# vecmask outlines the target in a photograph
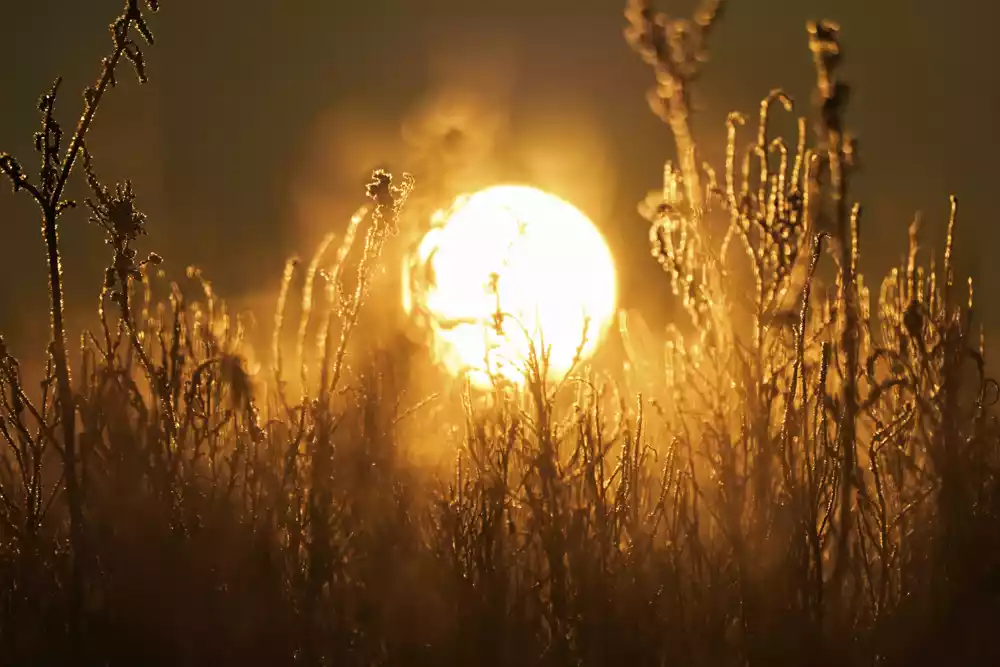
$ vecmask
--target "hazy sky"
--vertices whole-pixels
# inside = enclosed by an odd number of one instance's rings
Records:
[[[478,158],[468,183],[497,178],[530,181],[557,191],[584,208],[604,231],[620,262],[625,303],[653,309],[669,292],[645,246],[646,228],[634,205],[656,185],[673,142],[666,128],[650,113],[643,98],[652,76],[621,39],[623,0],[272,0],[164,0],[162,11],[150,19],[158,43],[146,49],[150,83],[140,88],[126,74],[97,122],[91,145],[106,180],[132,177],[152,230],[144,247],[161,253],[178,276],[189,262],[199,263],[226,296],[271,295],[288,254],[307,251],[324,231],[339,228],[361,197],[366,171],[383,162],[404,170],[426,122],[455,112],[458,125],[473,129],[470,144]],[[993,213],[1000,139],[997,129],[1000,6],[981,0],[733,0],[714,38],[710,62],[696,90],[696,133],[707,156],[720,156],[726,115],[732,108],[752,113],[770,88],[785,87],[805,110],[813,77],[804,28],[808,18],[830,17],[841,22],[847,57],[845,72],[855,89],[848,121],[859,138],[865,167],[856,193],[866,204],[864,238],[870,267],[882,269],[901,253],[912,212],[923,209],[928,226],[940,229],[946,221],[949,191],[961,196],[960,254],[981,279],[982,302],[1000,290],[1000,263],[989,258],[1000,237]],[[68,130],[80,108],[80,89],[95,76],[110,40],[106,27],[120,0],[0,0],[0,35],[5,49],[0,102],[0,147],[34,166],[31,138],[37,126],[36,99],[58,74],[65,77],[60,108]],[[34,211],[5,187],[1,190],[0,329],[13,341],[45,340],[45,312],[33,309],[45,295],[43,248]],[[70,213],[63,222],[64,255],[73,313],[92,307],[106,257],[101,238],[82,213]],[[661,8],[686,10],[690,2],[663,2]],[[1000,308],[992,308],[991,324],[1000,325]]]

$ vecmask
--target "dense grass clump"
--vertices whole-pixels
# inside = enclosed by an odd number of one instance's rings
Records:
[[[308,266],[289,261],[282,281],[269,360],[255,373],[244,319],[230,313],[198,270],[173,283],[158,268],[160,257],[136,250],[147,223],[130,184],[105,186],[86,144],[87,131],[124,58],[146,77],[137,39],[153,42],[145,17],[158,3],[130,0],[112,28],[113,46],[68,146],[54,115],[58,86],[41,99],[40,174],[30,178],[12,156],[0,155],[0,170],[38,203],[48,255],[53,337],[41,386],[26,386],[20,366],[0,340],[0,664],[189,665],[829,665],[996,664],[1000,647],[991,634],[1000,615],[1000,435],[995,410],[1000,387],[987,377],[981,336],[974,324],[972,290],[954,275],[955,199],[940,263],[928,262],[913,226],[903,264],[875,286],[858,272],[863,212],[849,197],[856,150],[844,124],[848,87],[839,77],[839,28],[830,22],[808,26],[818,83],[815,139],[803,117],[794,141],[772,136],[771,111],[794,108],[781,90],[766,96],[749,141],[740,136],[746,117],[731,113],[723,178],[699,161],[689,128],[688,94],[723,2],[704,2],[691,20],[656,16],[644,0],[629,1],[627,41],[657,74],[650,101],[677,138],[678,160],[665,168],[663,187],[639,207],[650,223],[651,253],[667,273],[686,319],[655,335],[634,315],[622,315],[617,338],[624,362],[581,364],[565,379],[549,379],[544,350],[529,358],[523,387],[497,381],[492,392],[445,391],[441,410],[409,392],[406,351],[363,337],[365,308],[378,308],[376,278],[382,250],[403,222],[413,179],[376,172],[342,240],[327,239]],[[94,330],[68,345],[57,220],[75,205],[62,197],[77,162],[90,187],[89,215],[112,249]],[[427,465],[412,449],[430,441],[448,465]]]

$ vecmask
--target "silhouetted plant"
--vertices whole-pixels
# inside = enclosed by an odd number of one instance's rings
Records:
[[[113,51],[104,61],[101,75],[95,86],[86,88],[84,110],[64,154],[62,145],[63,131],[53,115],[60,81],[56,81],[50,92],[40,98],[39,109],[42,114],[42,130],[35,135],[35,149],[41,156],[41,166],[37,182],[32,183],[15,157],[0,153],[0,169],[11,181],[15,191],[24,190],[32,196],[41,211],[43,235],[47,251],[52,339],[51,355],[56,387],[56,402],[60,415],[67,503],[69,507],[74,570],[70,584],[73,611],[71,615],[73,646],[79,646],[78,625],[84,593],[83,573],[80,564],[84,557],[82,497],[78,479],[78,456],[75,425],[76,419],[66,343],[62,265],[58,240],[57,223],[61,215],[76,204],[62,197],[76,162],[84,146],[85,140],[105,92],[116,84],[116,70],[123,57],[131,62],[140,80],[145,81],[145,66],[142,51],[130,35],[133,29],[150,45],[153,39],[137,0],[127,0],[122,14],[112,25]],[[150,11],[158,10],[158,0],[146,0]]]

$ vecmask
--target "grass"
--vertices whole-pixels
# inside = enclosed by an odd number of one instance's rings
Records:
[[[771,135],[771,116],[794,107],[778,90],[763,100],[755,132],[743,139],[744,115],[730,114],[723,179],[699,161],[688,127],[688,97],[724,3],[705,1],[690,20],[656,15],[643,0],[628,1],[628,42],[657,75],[649,101],[677,138],[677,166],[667,163],[663,187],[639,207],[650,222],[650,252],[667,274],[687,319],[655,335],[635,315],[620,318],[620,362],[581,365],[566,379],[550,381],[541,352],[530,359],[523,389],[496,382],[492,392],[460,388],[436,401],[406,395],[413,350],[371,344],[364,313],[380,307],[378,265],[384,246],[404,221],[413,179],[377,172],[343,240],[327,239],[308,266],[289,261],[281,285],[270,358],[255,376],[244,319],[230,313],[198,269],[175,283],[136,248],[147,223],[130,184],[105,186],[85,141],[89,127],[125,59],[145,78],[138,38],[153,42],[145,17],[158,3],[129,1],[113,26],[113,48],[67,146],[53,114],[59,84],[41,100],[40,173],[32,179],[12,156],[0,155],[0,171],[38,204],[48,254],[53,338],[41,386],[26,386],[19,365],[0,340],[0,664],[187,665],[836,665],[993,664],[1000,654],[993,632],[1000,613],[1000,435],[995,410],[1000,387],[987,376],[981,332],[974,325],[972,289],[953,274],[957,203],[954,197],[942,262],[920,247],[918,226],[912,226],[904,262],[873,289],[858,270],[863,212],[850,196],[857,155],[845,124],[847,87],[840,77],[839,27],[829,22],[810,24],[807,38],[817,71],[816,133],[812,140],[804,117],[792,142]],[[90,185],[89,215],[112,249],[95,327],[72,348],[64,326],[58,219],[74,207],[62,194],[76,167]],[[415,447],[428,443],[451,454],[445,466],[420,463]]]

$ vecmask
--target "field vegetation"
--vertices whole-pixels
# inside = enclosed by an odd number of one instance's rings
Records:
[[[818,81],[813,106],[772,91],[752,116],[733,112],[719,137],[727,146],[725,165],[702,165],[689,128],[690,99],[724,2],[705,0],[689,19],[657,14],[645,0],[627,1],[626,41],[656,77],[648,101],[676,139],[676,155],[665,167],[663,186],[638,207],[650,224],[650,256],[666,273],[683,317],[664,332],[652,331],[633,313],[621,315],[601,354],[553,381],[542,349],[529,356],[523,385],[500,380],[483,391],[422,368],[420,352],[374,332],[399,300],[383,283],[384,250],[410,221],[407,198],[420,184],[407,175],[374,172],[345,235],[328,238],[312,259],[286,265],[275,314],[257,314],[272,343],[267,354],[248,353],[249,323],[228,308],[199,269],[175,276],[142,243],[148,221],[130,184],[107,181],[87,133],[119,76],[147,76],[141,49],[152,48],[156,0],[128,0],[112,27],[112,42],[73,131],[63,131],[54,111],[71,102],[56,83],[39,101],[38,172],[1,153],[0,170],[15,191],[36,201],[48,262],[52,335],[43,381],[30,384],[0,338],[0,665],[663,665],[704,666],[998,664],[1000,604],[1000,435],[995,409],[1000,388],[988,375],[971,283],[955,273],[958,199],[941,203],[948,236],[944,248],[923,248],[916,223],[900,244],[902,263],[874,282],[858,272],[866,216],[850,193],[859,153],[847,125],[848,84],[842,79],[840,28],[831,22],[810,23],[804,38]],[[92,331],[67,332],[58,224],[84,214],[107,240],[108,266]],[[776,136],[774,118],[801,113],[795,136]],[[70,179],[85,179],[91,196],[78,204],[65,199]]]

